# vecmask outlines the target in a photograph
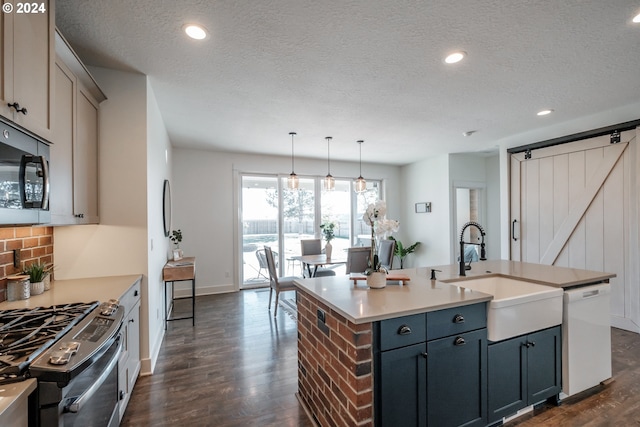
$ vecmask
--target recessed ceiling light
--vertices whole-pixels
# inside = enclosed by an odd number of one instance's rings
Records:
[[[538,116],[543,116],[551,114],[554,110],[552,109],[544,109],[546,110],[542,110],[537,113]]]
[[[458,51],[448,55],[445,59],[445,63],[452,64],[456,63],[462,60],[466,55],[466,53],[462,51]]]
[[[635,16],[632,20],[633,23],[640,23],[640,14],[639,14]]]
[[[183,27],[183,28],[186,34],[190,37],[197,40],[201,40],[206,38],[208,33],[207,32],[205,28],[199,25],[193,24],[188,24]]]

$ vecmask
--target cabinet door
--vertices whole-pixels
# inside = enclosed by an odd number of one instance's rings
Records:
[[[486,398],[487,374],[487,333],[486,328],[427,342],[427,409],[428,425],[440,427],[453,426],[483,426],[487,424],[487,402]]]
[[[78,216],[81,223],[98,223],[98,104],[84,88],[79,84],[79,89],[77,93],[77,132],[73,147],[74,153],[73,165],[74,175],[74,215]]]
[[[379,383],[377,387],[380,401],[376,405],[376,417],[378,426],[392,427],[399,426],[426,426],[425,411],[427,406],[426,393],[426,362],[423,355],[426,350],[425,342],[405,347],[380,353],[380,368]]]
[[[41,5],[46,10],[35,13],[24,13],[18,14],[16,10],[12,14],[3,13],[3,33],[4,65],[3,94],[7,103],[19,103],[21,108],[27,108],[27,114],[18,113],[12,108],[10,112],[9,118],[38,135],[46,139],[51,139],[53,91],[54,57],[54,0],[37,2],[37,7]],[[35,3],[22,3],[31,7]],[[13,7],[18,7],[16,2]],[[3,103],[3,109],[7,104]]]
[[[123,328],[123,351],[120,357],[118,369],[119,373],[119,381],[118,385],[119,391],[119,415],[121,420],[123,417],[136,381],[140,368],[140,351],[139,328],[140,304],[139,300],[127,314]]]
[[[75,77],[69,69],[61,62],[57,62],[55,76],[55,117],[53,129],[53,144],[50,149],[50,175],[51,187],[50,208],[52,224],[70,224],[73,220],[73,174],[72,163],[73,155],[75,100],[76,87]]]
[[[561,328],[559,326],[527,335],[529,345],[527,358],[528,378],[528,404],[534,404],[560,393],[561,389]]]
[[[527,378],[526,374],[527,358],[526,337],[518,337],[488,345],[488,419],[489,423],[497,421],[518,411],[527,406]]]

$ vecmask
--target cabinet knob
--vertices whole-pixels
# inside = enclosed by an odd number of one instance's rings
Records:
[[[426,359],[427,357],[428,359],[428,354],[427,352],[423,352],[422,354],[421,352],[421,356]]]
[[[466,343],[465,339],[462,337],[459,336],[455,339],[454,344],[455,346],[459,346],[467,344]]]
[[[456,314],[453,319],[453,323],[460,324],[465,322],[464,316],[460,314]]]
[[[128,322],[130,323],[134,323],[134,319],[132,318],[133,319],[129,319]]]
[[[15,103],[7,103],[8,107],[13,108],[17,111],[15,112],[21,113],[25,115],[27,115],[27,109],[23,107],[24,108],[20,108],[20,106],[18,102],[13,102]]]
[[[139,291],[136,289],[134,292],[134,296],[138,297],[137,296],[139,295]]]
[[[119,400],[123,400],[125,397],[126,393],[122,390],[120,390],[119,393]]]
[[[412,333],[411,328],[407,325],[402,325],[398,330],[397,334],[398,333],[400,335],[408,335]]]

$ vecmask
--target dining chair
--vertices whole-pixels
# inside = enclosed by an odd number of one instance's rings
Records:
[[[301,244],[301,255],[315,255],[322,254],[321,239],[304,239],[300,240]],[[335,271],[331,269],[322,267],[318,267],[315,273],[314,277],[333,276],[337,275]],[[303,277],[305,269],[303,265]]]
[[[359,273],[363,273],[368,267],[370,255],[371,248],[358,246],[359,247],[352,247],[348,248],[347,256],[346,271],[346,275],[352,272]]]
[[[378,252],[379,261],[380,265],[388,270],[392,269],[395,247],[395,240],[390,239],[386,239],[380,241]]]
[[[258,274],[257,279],[261,276],[268,280],[269,278],[262,272],[263,268],[268,273],[268,268],[266,256],[264,249],[258,249],[255,253],[258,260],[259,266]],[[278,265],[277,257],[279,253],[273,251],[276,269],[277,269]]]
[[[275,295],[274,318],[277,313],[279,294],[282,291],[295,290],[294,280],[300,277],[292,276],[278,277],[277,273],[276,264],[274,260],[273,253],[270,247],[266,246],[264,248],[270,279],[269,308],[271,307],[271,300],[274,289],[275,291]]]

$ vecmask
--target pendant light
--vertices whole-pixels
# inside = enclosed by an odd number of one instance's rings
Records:
[[[292,190],[297,190],[299,186],[299,179],[297,175],[295,174],[294,169],[294,136],[297,135],[296,132],[290,132],[289,135],[291,135],[291,141],[292,153],[291,157],[292,167],[292,171],[288,178],[287,182],[288,184],[288,188]]]
[[[327,154],[328,168],[328,173],[324,181],[324,189],[328,191],[334,190],[335,186],[335,180],[331,174],[330,173],[330,142],[332,138],[332,137],[329,136],[325,138],[327,141],[327,148],[328,156]]]
[[[366,182],[364,178],[362,176],[362,158],[361,154],[362,152],[361,148],[364,141],[362,140],[358,140],[357,143],[359,144],[360,148],[360,174],[358,178],[356,179],[355,184],[355,190],[357,193],[361,193],[365,191],[366,189]]]

